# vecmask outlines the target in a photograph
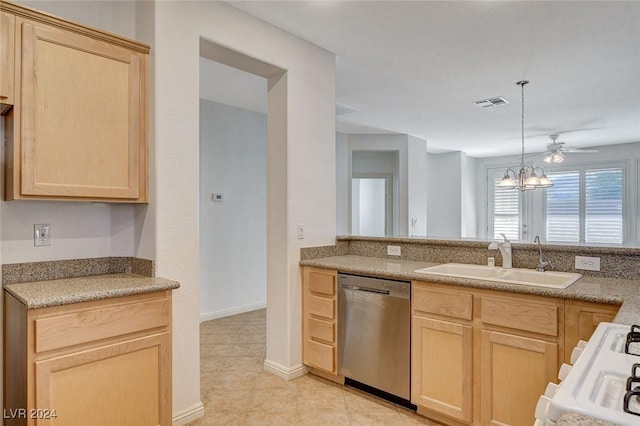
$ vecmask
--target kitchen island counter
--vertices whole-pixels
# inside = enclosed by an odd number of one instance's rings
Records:
[[[415,272],[415,270],[438,265],[434,263],[351,255],[342,255],[300,261],[300,265],[337,270],[341,272],[375,276],[396,279],[426,281],[467,287],[491,289],[517,293],[521,293],[617,305],[622,305],[616,317],[614,322],[625,324],[633,324],[640,323],[640,284],[637,280],[606,278],[584,276],[578,281],[566,289],[557,289],[513,284],[491,281],[472,279],[448,277]]]

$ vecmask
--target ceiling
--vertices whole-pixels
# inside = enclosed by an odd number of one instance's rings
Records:
[[[640,142],[640,2],[594,1],[372,1],[231,1],[231,5],[336,54],[336,102],[357,110],[337,117],[337,130],[346,133],[401,133],[426,139],[429,152],[463,151],[472,156],[481,157],[518,153],[520,149],[521,94],[516,82],[524,79],[531,80],[525,89],[525,142],[527,152],[542,151],[553,133],[560,133],[560,140],[577,147],[634,142]],[[505,97],[509,105],[480,109],[473,101],[497,96]]]

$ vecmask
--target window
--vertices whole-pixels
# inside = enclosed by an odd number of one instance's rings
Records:
[[[493,176],[493,209],[492,213],[493,225],[493,239],[502,239],[501,233],[511,240],[518,240],[520,227],[520,200],[519,191],[511,189],[503,188],[497,186],[504,174],[500,173]]]
[[[568,242],[575,243],[580,241],[580,199],[579,195],[580,183],[580,173],[577,171],[566,171],[568,172],[548,173],[548,177],[553,181],[554,185],[546,190],[546,241],[557,242]]]
[[[583,165],[547,170],[547,176],[554,182],[554,186],[544,190],[524,191],[497,187],[504,173],[504,169],[488,169],[488,236],[493,239],[501,239],[502,232],[511,240],[525,240],[532,241],[535,235],[541,235],[547,242],[572,244],[576,243],[597,244],[621,244],[625,242],[625,173],[626,167],[624,163],[609,163],[598,167]]]
[[[554,186],[546,190],[546,207],[545,212],[546,240],[550,242],[568,242],[572,243],[583,242],[590,244],[619,244],[623,242],[624,229],[623,204],[623,167],[601,169],[587,169],[547,173],[548,177],[554,182]]]

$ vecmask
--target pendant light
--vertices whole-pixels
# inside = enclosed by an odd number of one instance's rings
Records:
[[[522,145],[520,168],[518,173],[512,168],[508,168],[505,172],[504,176],[497,187],[518,189],[521,191],[530,190],[538,188],[545,188],[553,186],[552,182],[546,175],[543,169],[539,167],[524,164],[525,149],[524,151],[524,123],[525,109],[524,86],[530,82],[526,80],[522,80],[515,83],[521,87],[522,110],[521,115],[521,147]],[[540,177],[536,172],[537,170],[540,174]]]

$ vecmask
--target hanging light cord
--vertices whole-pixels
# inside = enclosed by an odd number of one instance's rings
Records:
[[[521,157],[521,166],[524,166],[525,149],[524,146],[524,132],[525,110],[524,87],[528,82],[526,79],[517,83],[521,86],[521,142],[522,146]]]

